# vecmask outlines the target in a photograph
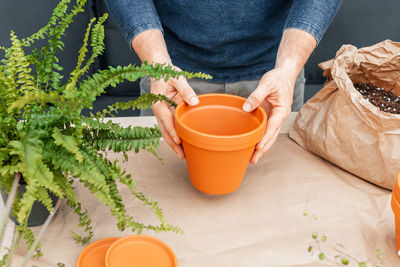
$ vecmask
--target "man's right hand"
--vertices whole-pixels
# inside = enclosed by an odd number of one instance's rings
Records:
[[[185,77],[180,77],[176,79],[169,79],[166,83],[163,79],[159,80],[151,79],[151,85],[150,89],[152,94],[162,94],[173,100],[177,104],[184,100],[188,105],[194,106],[198,104],[199,100],[195,93],[188,83]],[[176,132],[174,125],[174,108],[166,102],[162,101],[153,104],[153,112],[157,120],[163,137],[168,144],[177,154],[179,158],[184,159],[184,154],[181,144],[180,146],[181,141]],[[175,69],[180,71],[179,67],[172,67]]]
[[[152,64],[160,63],[161,64],[172,65],[162,33],[159,29],[151,29],[138,34],[131,42],[132,47],[143,62],[145,60]],[[188,83],[185,77],[180,77],[177,79],[169,79],[166,83],[163,79],[159,80],[151,79],[150,92],[156,94],[163,94],[178,104],[183,100],[188,104],[193,106],[198,104],[199,101],[195,93]],[[180,144],[182,142],[175,131],[173,114],[174,110],[167,102],[158,102],[153,105],[153,110],[154,114],[157,119],[163,137],[168,144],[177,154],[179,158],[184,158],[183,150]],[[174,66],[173,68],[180,71],[180,68]]]

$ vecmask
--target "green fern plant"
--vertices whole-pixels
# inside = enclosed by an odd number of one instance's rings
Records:
[[[117,103],[102,112],[86,117],[80,114],[85,107],[91,109],[93,101],[109,86],[113,86],[125,80],[134,81],[146,75],[156,79],[164,79],[175,78],[182,75],[187,77],[210,78],[208,75],[174,70],[169,66],[144,64],[140,66],[110,67],[95,74],[91,77],[83,78],[90,66],[104,50],[104,24],[107,14],[97,19],[93,18],[88,25],[78,57],[76,67],[70,74],[66,83],[62,83],[61,67],[55,53],[64,46],[61,39],[75,15],[83,11],[86,0],[78,0],[71,4],[71,0],[62,0],[55,9],[47,25],[28,38],[20,39],[11,31],[10,35],[11,47],[0,47],[4,55],[0,65],[0,184],[9,195],[10,200],[7,204],[7,213],[12,208],[13,214],[21,224],[17,225],[14,241],[16,245],[23,236],[29,249],[28,259],[35,250],[37,255],[41,254],[39,240],[41,232],[36,238],[27,226],[27,219],[34,202],[39,201],[50,211],[50,220],[55,211],[48,193],[52,193],[61,199],[67,199],[66,203],[79,217],[79,224],[88,235],[83,237],[72,233],[78,243],[86,244],[94,234],[88,213],[80,202],[74,190],[74,184],[83,183],[95,196],[98,200],[108,206],[112,215],[118,220],[117,226],[120,231],[128,228],[137,233],[147,230],[180,232],[180,229],[165,222],[163,214],[157,203],[136,190],[134,181],[119,165],[117,161],[110,161],[105,155],[104,151],[123,152],[144,150],[154,153],[158,147],[161,134],[159,127],[123,127],[110,121],[103,121],[106,114],[114,115],[121,109],[147,108],[157,101],[166,101],[174,106],[172,101],[162,95],[145,94],[134,100],[124,103]],[[127,213],[117,186],[118,182],[128,187],[134,196],[153,211],[160,221],[160,225],[148,225],[138,222]],[[25,51],[38,39],[47,39],[47,44],[39,49],[33,49],[29,54]],[[26,183],[26,192],[21,196],[15,193],[18,183],[23,178]],[[1,266],[9,265],[15,247],[14,245],[0,262]],[[5,219],[0,226],[0,238],[4,230]]]

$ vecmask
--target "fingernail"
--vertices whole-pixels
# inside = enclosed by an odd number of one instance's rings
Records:
[[[263,148],[265,144],[263,143],[262,142],[259,146],[259,150],[261,150]]]
[[[254,163],[255,164],[258,162],[259,158],[260,157],[256,157]]]
[[[195,96],[194,96],[190,99],[189,104],[192,106],[197,105],[199,103],[199,99]]]
[[[179,138],[175,136],[173,139],[176,144],[180,143],[179,142]]]
[[[250,112],[251,107],[249,103],[245,102],[247,103],[244,103],[243,107],[242,107],[244,111],[249,112]]]

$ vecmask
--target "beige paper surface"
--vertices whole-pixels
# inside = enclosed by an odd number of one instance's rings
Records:
[[[400,170],[400,115],[387,113],[381,111],[367,100],[354,88],[353,83],[369,83],[392,92],[396,95],[400,95],[400,44],[387,40],[373,46],[359,49],[351,45],[344,45],[337,53],[335,59],[319,64],[328,80],[320,91],[301,108],[289,136],[306,149],[328,160],[346,170],[362,178],[385,188],[392,189],[394,184],[396,175]]]
[[[321,262],[315,253],[312,257],[307,251],[308,246],[314,243],[311,234],[315,231],[328,237],[327,244],[334,245],[339,242],[344,246],[343,250],[361,260],[371,259],[376,264],[376,248],[383,250],[384,266],[395,266],[400,264],[395,251],[394,220],[390,206],[390,191],[377,187],[342,170],[313,154],[308,152],[289,139],[287,134],[281,134],[276,143],[256,165],[249,165],[244,181],[238,190],[231,194],[223,196],[212,196],[203,194],[192,187],[188,177],[185,161],[177,158],[163,141],[158,154],[165,160],[164,166],[152,155],[148,153],[131,154],[127,168],[138,181],[138,188],[159,202],[169,223],[179,225],[184,230],[184,234],[145,232],[164,241],[175,251],[180,267],[213,267],[316,266],[333,266],[325,261]],[[83,246],[74,244],[70,230],[79,231],[76,226],[77,218],[70,209],[64,206],[51,224],[43,239],[44,258],[31,262],[39,267],[54,267],[60,261],[69,267],[74,265]],[[81,200],[93,220],[95,232],[94,241],[105,237],[130,235],[129,231],[119,232],[116,228],[114,220],[105,206],[100,205],[80,184],[77,188]],[[129,195],[125,187],[122,192],[129,213],[133,214],[140,222],[156,222],[154,216]],[[20,249],[13,266],[17,266],[26,250]],[[317,220],[303,216],[304,209],[317,216]]]

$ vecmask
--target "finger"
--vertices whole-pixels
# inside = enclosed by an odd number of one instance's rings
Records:
[[[270,86],[268,86],[268,81],[261,80],[258,85],[256,89],[252,92],[243,105],[243,110],[247,112],[251,112],[252,111],[262,104],[266,97],[271,93]]]
[[[270,114],[272,109],[272,105],[267,101],[263,101],[260,106],[263,108],[266,113],[268,119],[270,116]]]
[[[180,139],[177,134],[174,125],[173,120],[173,116],[169,108],[167,103],[163,102],[158,102],[153,105],[153,111],[156,118],[160,127],[164,129],[165,131],[176,144],[180,144]]]
[[[180,159],[183,159],[185,157],[183,149],[181,145],[175,143],[168,133],[165,130],[165,129],[160,126],[160,129],[163,137],[166,142],[174,151]]]
[[[199,100],[197,96],[194,91],[189,84],[186,79],[177,79],[179,80],[175,80],[174,86],[182,98],[188,105],[193,106],[197,105],[199,102]]]
[[[183,159],[184,157],[184,153],[182,148],[180,144],[179,146],[180,139],[178,143],[176,142],[175,141],[173,137],[171,137],[171,136],[165,126],[166,126],[165,121],[163,118],[162,114],[161,116],[156,116],[157,121],[161,131],[161,133],[167,143],[175,152],[178,156],[179,158]]]
[[[281,127],[284,121],[288,116],[290,113],[289,109],[290,108],[281,106],[282,107],[275,107],[270,110],[270,112],[266,127],[266,132],[264,136],[261,141],[257,144],[256,149],[258,150],[262,150],[264,146],[266,146],[270,147],[273,143],[274,142],[273,137],[274,136],[278,134]]]
[[[272,145],[272,144],[276,142],[279,132],[279,131],[274,134],[274,135],[270,140],[272,141],[270,142],[263,147],[262,149],[258,150],[256,149],[250,161],[251,163],[256,164],[266,151],[268,151]]]

